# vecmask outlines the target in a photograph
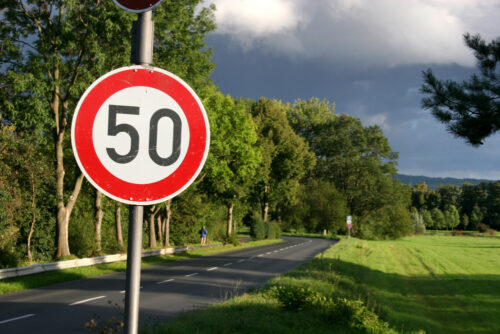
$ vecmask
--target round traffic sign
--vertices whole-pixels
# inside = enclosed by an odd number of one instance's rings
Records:
[[[124,203],[146,205],[162,202],[179,194],[191,184],[202,169],[208,153],[210,136],[208,118],[199,97],[186,83],[172,73],[157,68],[138,66],[131,66],[117,69],[106,74],[95,81],[85,92],[80,99],[74,113],[71,133],[73,149],[77,163],[90,182],[99,190],[109,197]]]
[[[115,4],[116,4],[121,8],[130,12],[139,13],[151,10],[152,9],[158,5],[162,0],[114,0]]]

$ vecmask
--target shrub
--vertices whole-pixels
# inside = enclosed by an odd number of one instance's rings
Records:
[[[228,236],[227,233],[222,239],[224,244],[231,244],[235,246],[237,246],[240,244],[239,239],[237,235],[237,234],[234,233]]]
[[[250,236],[251,236],[253,240],[261,240],[265,238],[266,238],[267,233],[266,232],[266,225],[264,221],[262,219],[259,214],[254,213],[252,216],[250,224]]]
[[[489,226],[483,223],[479,223],[481,224],[478,224],[478,231],[482,233],[484,233],[488,231],[489,230]]]
[[[265,223],[266,231],[266,238],[269,239],[276,239],[280,237],[281,235],[281,229],[279,224],[275,221],[272,221],[268,223]]]
[[[339,326],[346,326],[371,333],[396,333],[390,329],[388,324],[380,319],[375,313],[367,309],[363,302],[359,300],[350,300],[343,298],[335,298],[327,297],[320,293],[308,287],[307,288],[294,286],[282,285],[272,286],[269,290],[270,295],[278,300],[285,310],[295,312],[309,310],[320,313],[324,321],[330,322]]]
[[[412,222],[410,216],[410,212],[402,206],[396,205],[388,205],[371,212],[360,219],[359,236],[364,239],[395,239],[406,236],[412,233]]]

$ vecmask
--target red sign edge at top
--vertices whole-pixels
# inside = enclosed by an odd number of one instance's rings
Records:
[[[117,6],[127,11],[135,13],[140,13],[145,12],[151,10],[155,7],[160,4],[162,0],[113,0]]]

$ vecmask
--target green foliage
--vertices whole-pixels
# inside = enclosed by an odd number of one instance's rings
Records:
[[[265,223],[265,227],[266,233],[265,232],[266,238],[267,239],[278,239],[281,235],[281,228],[278,222],[274,221],[269,222]]]
[[[225,245],[229,245],[230,244],[236,246],[240,245],[239,239],[237,234],[236,233],[232,233],[232,234],[228,236],[226,233],[222,238],[222,240]]]
[[[277,299],[285,310],[295,312],[307,310],[313,310],[321,315],[326,321],[330,321],[334,327],[349,327],[364,330],[370,333],[385,333],[392,332],[386,322],[380,320],[376,314],[366,308],[363,302],[359,300],[352,300],[344,298],[337,298],[327,297],[321,293],[309,287],[306,288],[292,285],[275,285],[269,288],[268,293]]]
[[[452,230],[457,227],[460,223],[460,218],[459,213],[455,206],[454,205],[450,205],[444,212],[445,224],[447,228],[451,228]]]
[[[443,81],[436,78],[430,69],[423,72],[424,82],[421,91],[428,96],[422,99],[422,107],[431,110],[432,114],[441,122],[445,124],[448,130],[456,136],[464,138],[472,145],[481,145],[484,139],[500,129],[499,117],[500,107],[499,99],[500,95],[499,76],[497,66],[500,59],[500,39],[498,38],[488,43],[478,35],[473,36],[467,33],[464,37],[466,45],[474,51],[480,73],[479,75],[475,74],[467,81],[460,83],[450,80]]]
[[[254,202],[262,208],[269,206],[270,210],[277,211],[295,201],[300,181],[314,166],[315,158],[304,139],[294,132],[287,119],[288,106],[279,101],[262,98],[251,106],[251,112],[257,129],[258,139],[257,143],[261,148],[262,159],[256,175],[253,194]]]
[[[410,217],[410,213],[404,206],[388,205],[374,211],[364,216],[359,219],[359,230],[355,230],[356,234],[365,239],[397,239],[409,235],[413,232],[412,225],[412,221]]]
[[[419,213],[416,209],[412,212],[411,216],[412,220],[412,224],[413,230],[415,234],[425,234],[426,229],[425,226],[423,214]]]
[[[348,214],[347,203],[343,195],[337,191],[333,183],[319,179],[314,178],[310,178],[301,186],[298,194],[296,203],[290,205],[284,213],[283,219],[288,223],[287,227],[297,229],[303,228],[310,232],[321,232],[325,229],[335,234],[342,230],[345,230],[345,219]]]
[[[432,227],[436,229],[442,229],[446,227],[446,223],[444,215],[440,209],[436,208],[435,208],[430,211],[432,217],[433,225]]]
[[[250,226],[250,236],[251,236],[253,240],[261,240],[266,238],[266,224],[258,213],[254,212],[251,217]]]

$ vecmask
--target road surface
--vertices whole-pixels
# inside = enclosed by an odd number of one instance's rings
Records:
[[[331,240],[307,238],[283,237],[284,242],[260,247],[239,250],[147,267],[142,269],[141,278],[140,307],[140,323],[169,320],[181,313],[210,305],[242,293],[249,288],[262,285],[272,278],[284,273],[305,262],[335,243]],[[114,317],[122,319],[125,290],[125,272],[120,272],[91,278],[72,281],[0,296],[0,334],[55,333],[89,333],[84,324],[91,319],[100,319],[101,324]]]

